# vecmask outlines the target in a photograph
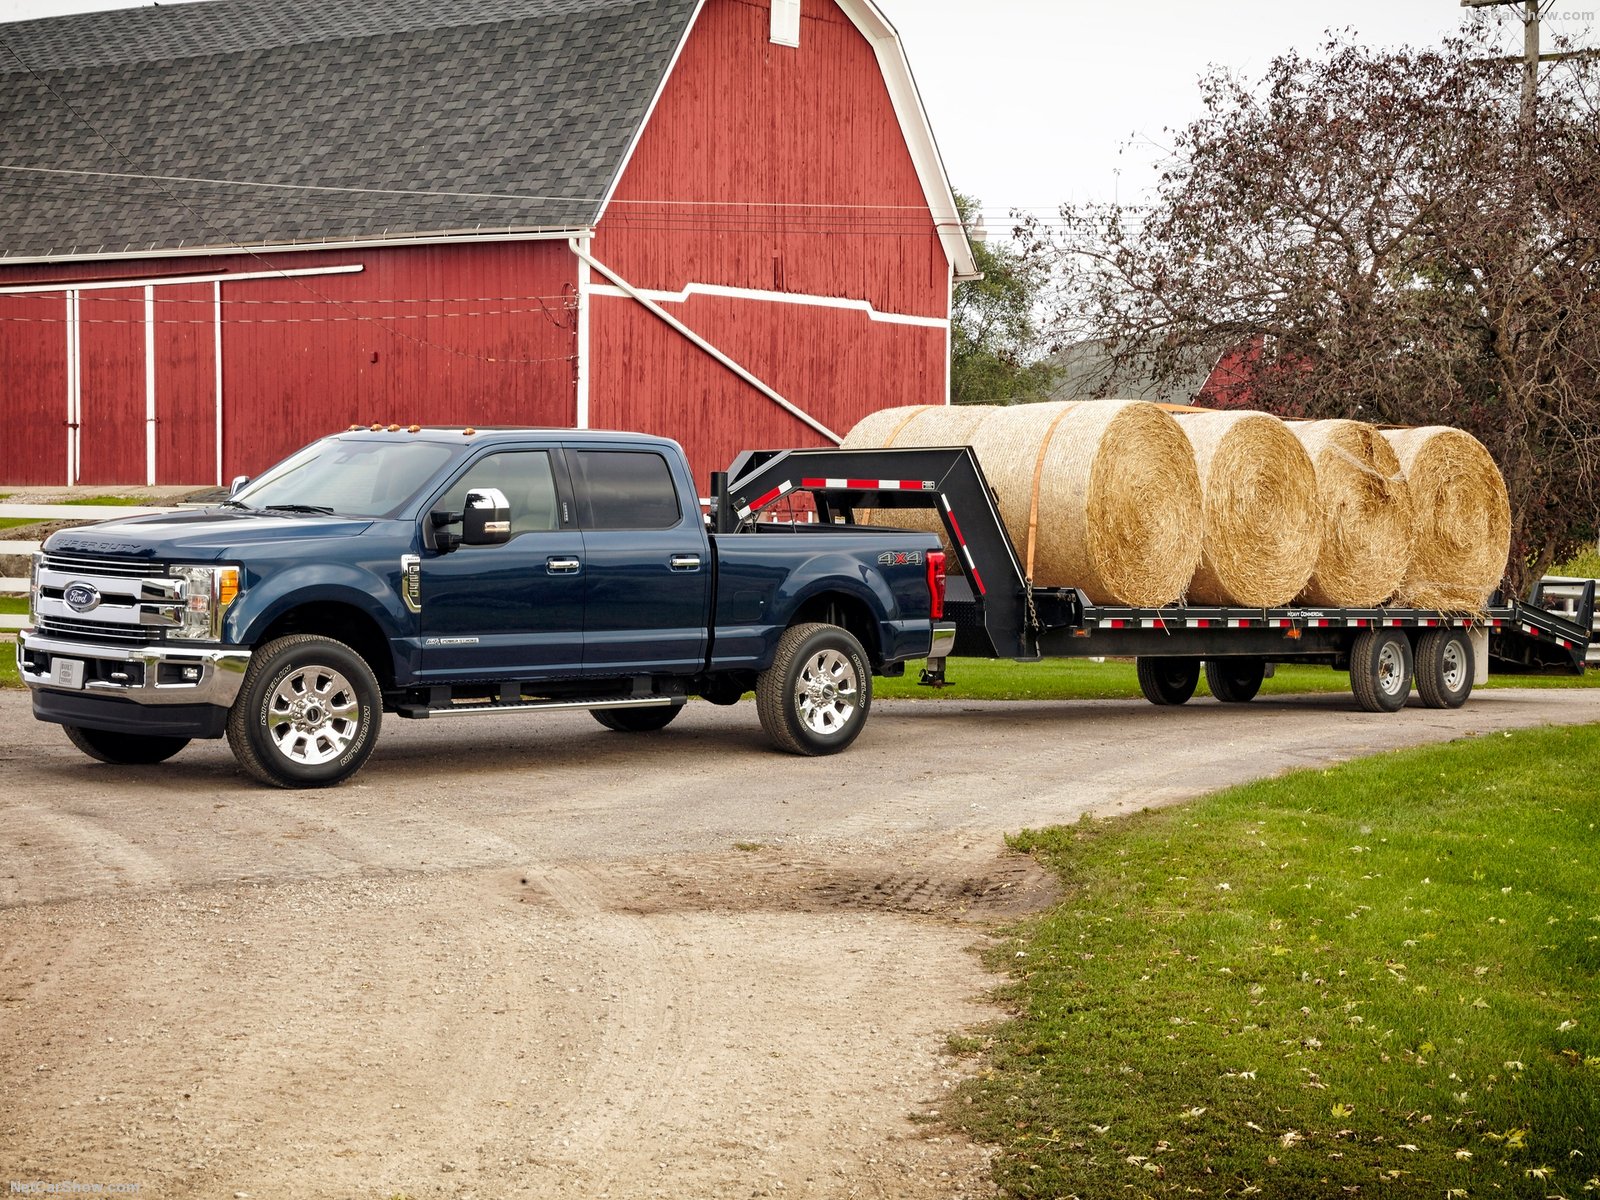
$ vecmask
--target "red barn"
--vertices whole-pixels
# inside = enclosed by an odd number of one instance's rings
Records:
[[[372,421],[635,428],[679,438],[702,477],[744,446],[823,444],[881,406],[947,402],[950,290],[975,267],[897,34],[868,0],[215,0],[0,25],[0,367],[1,483],[200,484],[256,471],[315,435]]]

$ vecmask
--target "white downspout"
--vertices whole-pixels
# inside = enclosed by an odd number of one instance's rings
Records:
[[[592,257],[580,246],[577,237],[569,238],[569,246],[579,260],[608,280],[692,343],[776,404],[837,445],[842,443],[843,438],[785,398],[741,365],[692,330],[609,268]]]

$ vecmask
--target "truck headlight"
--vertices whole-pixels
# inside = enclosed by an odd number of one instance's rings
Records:
[[[179,624],[167,631],[168,640],[220,640],[224,615],[239,592],[239,571],[238,567],[194,566],[179,565],[170,567],[169,573],[181,581],[175,614]]]
[[[38,623],[39,576],[43,558],[43,552],[35,551],[31,556],[30,578],[28,594],[29,600],[28,623],[31,627],[37,627]]]

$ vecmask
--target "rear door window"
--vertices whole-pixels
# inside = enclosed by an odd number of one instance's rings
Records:
[[[666,529],[678,526],[684,514],[666,458],[652,451],[577,450],[571,456],[577,478],[580,519],[587,530],[639,530]]]

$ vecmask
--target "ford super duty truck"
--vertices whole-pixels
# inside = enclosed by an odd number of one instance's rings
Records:
[[[872,703],[872,676],[902,674],[906,661],[946,653],[956,630],[941,623],[945,564],[934,535],[827,524],[753,524],[741,518],[721,532],[703,514],[680,446],[662,437],[572,430],[389,427],[359,428],[312,443],[251,481],[239,480],[222,505],[55,532],[33,560],[30,625],[18,637],[16,656],[38,719],[62,725],[75,746],[96,759],[120,764],[164,762],[193,739],[227,737],[241,767],[260,782],[285,787],[327,786],[351,777],[372,753],[384,713],[410,718],[482,716],[539,709],[587,709],[608,730],[635,732],[663,729],[693,696],[731,705],[753,689],[760,723],[779,748],[809,756],[843,751],[860,733]]]

